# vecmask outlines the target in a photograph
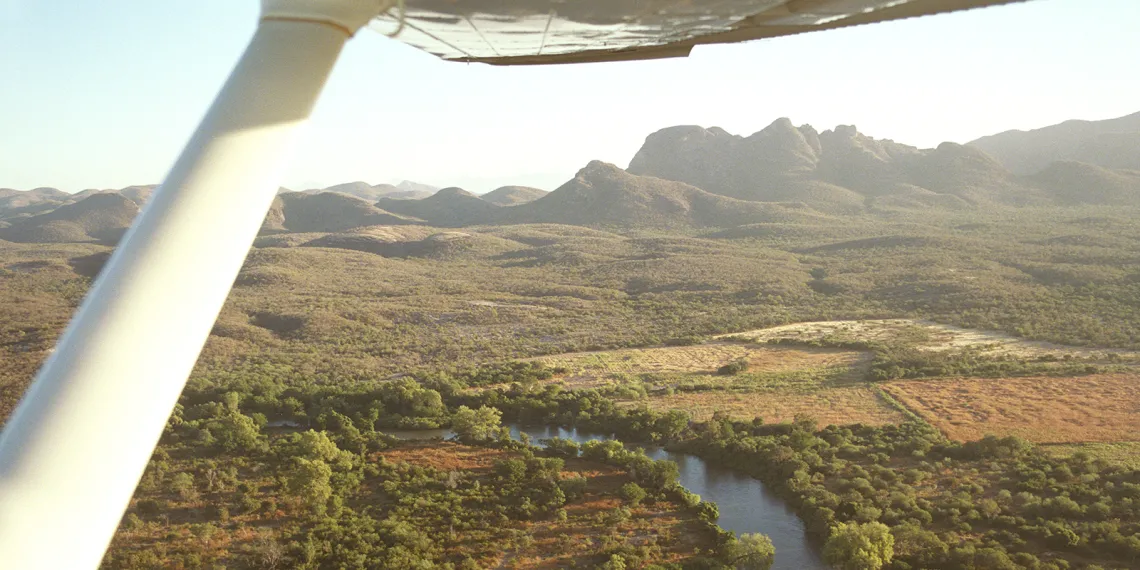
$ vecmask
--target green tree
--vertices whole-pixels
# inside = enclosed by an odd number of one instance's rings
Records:
[[[215,439],[214,443],[227,452],[239,451],[253,451],[259,447],[260,431],[255,421],[250,417],[235,411],[231,411],[224,416],[207,424],[209,430]],[[226,395],[236,393],[231,392]]]
[[[935,532],[927,530],[916,524],[904,524],[892,528],[891,533],[895,537],[894,550],[898,556],[905,557],[913,563],[917,563],[918,567],[927,568],[936,567],[941,560],[948,554],[949,547]]]
[[[893,559],[894,537],[887,526],[878,522],[868,523],[840,523],[832,529],[831,533],[824,546],[824,557],[827,562],[840,570],[880,570]]]
[[[769,537],[759,533],[744,533],[727,545],[725,551],[725,556],[729,564],[739,570],[768,570],[774,562],[775,548]]]
[[[288,483],[289,491],[300,499],[316,514],[321,514],[325,512],[328,499],[332,496],[331,476],[333,471],[324,461],[301,458],[297,458]]]
[[[696,508],[696,513],[699,519],[705,522],[714,523],[719,519],[719,509],[715,503],[706,501],[701,501]]]
[[[311,460],[319,460],[331,465],[344,465],[351,462],[354,456],[351,452],[340,449],[335,442],[330,439],[327,433],[322,431],[309,430],[293,436],[292,447],[289,451],[291,455]]]
[[[555,438],[539,440],[546,446],[546,450],[550,453],[561,457],[574,458],[578,457],[580,450],[578,443],[572,440],[560,438]]]
[[[472,410],[466,406],[460,406],[452,419],[452,429],[460,439],[466,440],[483,441],[493,439],[500,426],[502,413],[498,409],[484,406],[476,410]]]
[[[613,554],[608,561],[598,567],[601,570],[624,570],[628,567],[624,558],[619,554]]]
[[[642,500],[646,499],[647,493],[643,488],[635,483],[631,482],[625,484],[620,488],[619,493],[622,499],[627,501],[636,506],[640,504]]]
[[[684,429],[688,427],[690,420],[690,415],[686,412],[682,410],[671,410],[656,420],[656,430],[664,439],[673,439],[679,436]]]
[[[231,391],[223,394],[223,404],[228,411],[235,413],[239,412],[239,407],[241,400],[241,395],[237,392]]]
[[[185,472],[179,472],[174,475],[170,482],[170,488],[182,498],[185,500],[191,500],[197,496],[197,491],[195,487],[193,474]]]

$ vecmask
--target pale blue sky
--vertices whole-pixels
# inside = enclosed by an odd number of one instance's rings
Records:
[[[823,129],[852,123],[869,135],[927,147],[945,140],[963,142],[1010,128],[1034,128],[1071,118],[1102,119],[1140,111],[1140,0],[1036,0],[1023,4],[952,15],[738,45],[697,48],[689,59],[574,66],[504,68],[447,63],[365,29],[349,44],[316,111],[299,156],[285,182],[287,186],[326,185],[355,180],[377,183],[409,179],[442,186],[455,184],[480,193],[511,182],[554,189],[593,158],[626,166],[649,132],[676,124],[718,125],[733,133],[750,134],[782,116]],[[113,188],[160,181],[242,50],[257,20],[255,0],[67,0],[0,0],[0,187]]]

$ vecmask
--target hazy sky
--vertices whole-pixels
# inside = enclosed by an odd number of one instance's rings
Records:
[[[1038,127],[1072,118],[1101,119],[1139,112],[1140,0],[1035,0],[1024,4],[924,19],[728,46],[698,47],[688,59],[568,66],[506,68],[448,63],[365,29],[349,44],[314,115],[303,146],[285,184],[296,188],[360,180],[375,184],[405,179],[484,192],[505,184],[527,184],[553,190],[593,158],[626,166],[648,133],[675,124],[713,125],[748,135],[782,116],[823,129],[853,123],[868,135],[928,147],[945,140],[961,142],[1008,129]],[[0,0],[0,186],[24,189],[47,185],[70,191],[159,182],[237,59],[255,25],[258,3],[253,0],[64,0]]]

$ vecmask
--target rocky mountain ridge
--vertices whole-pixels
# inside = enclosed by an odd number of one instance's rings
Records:
[[[507,186],[481,196],[453,187],[427,193],[431,187],[405,181],[399,186],[353,182],[318,190],[279,193],[264,222],[262,234],[350,233],[381,226],[420,226],[442,228],[530,224],[560,224],[624,230],[755,227],[776,223],[823,223],[831,217],[875,216],[932,211],[963,212],[1000,209],[1090,206],[1140,207],[1140,171],[1075,160],[1054,161],[1032,174],[1016,173],[975,145],[945,143],[928,150],[866,135],[849,125],[819,132],[809,125],[796,126],[786,117],[749,136],[735,135],[717,127],[673,126],[651,133],[626,169],[594,160],[552,193],[528,187]],[[0,188],[0,240],[114,243],[155,186],[135,186],[116,191],[88,191],[71,195],[47,187],[21,192]],[[1039,132],[1074,132],[1066,123]],[[1100,162],[1110,162],[1125,151],[1114,149]],[[1124,117],[1111,128],[1129,128],[1131,117]],[[1098,133],[1110,128],[1100,124]]]

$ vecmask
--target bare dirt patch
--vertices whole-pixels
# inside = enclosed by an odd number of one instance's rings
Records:
[[[976,440],[988,434],[1017,436],[1038,443],[1112,442],[1140,440],[1140,374],[1103,374],[1081,377],[1036,377],[993,379],[967,379],[895,382],[883,387],[886,391],[953,439],[961,441]]]
[[[725,391],[683,393],[651,398],[643,402],[629,402],[630,406],[645,404],[651,409],[660,410],[680,409],[688,412],[698,421],[708,420],[717,411],[725,413],[736,419],[749,420],[759,416],[767,423],[790,422],[798,415],[804,415],[815,419],[820,425],[861,423],[871,425],[879,425],[902,422],[904,418],[901,412],[887,405],[872,386],[849,386],[825,389],[808,393],[782,390],[745,393]]]
[[[390,461],[398,463],[404,462],[441,470],[490,471],[496,462],[510,456],[504,451],[490,448],[466,446],[449,442],[432,442],[434,443],[411,444],[385,451],[379,455]]]

